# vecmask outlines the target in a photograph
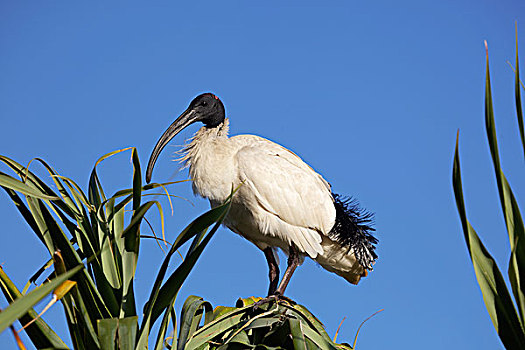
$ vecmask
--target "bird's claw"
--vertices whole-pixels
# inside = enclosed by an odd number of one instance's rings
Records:
[[[274,293],[276,294],[269,295],[266,297],[261,299],[253,304],[253,311],[255,311],[263,305],[268,303],[274,301],[274,302],[285,301],[293,305],[297,304],[291,299],[285,296],[278,293]]]
[[[275,295],[270,295],[266,297],[261,299],[253,304],[253,311],[255,311],[261,307],[263,305],[272,301],[277,301],[278,299],[279,298]]]
[[[287,302],[292,305],[296,305],[297,303],[294,301],[292,299],[280,294],[276,294],[278,300],[282,300]]]

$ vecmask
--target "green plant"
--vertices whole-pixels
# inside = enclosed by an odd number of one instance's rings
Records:
[[[496,330],[502,342],[507,349],[525,349],[525,282],[522,278],[525,274],[525,230],[521,214],[515,197],[501,167],[496,134],[490,82],[488,54],[487,48],[486,71],[485,112],[485,121],[488,141],[495,173],[499,196],[510,243],[510,255],[508,273],[514,301],[511,296],[498,266],[467,219],[463,195],[458,143],[459,139],[459,130],[457,139],[454,157],[452,182],[457,206],[463,229],[465,239],[485,304]],[[524,154],[525,154],[525,141],[523,127],[523,116],[521,104],[519,70],[518,59],[518,41],[516,32],[515,98],[518,122]]]
[[[30,279],[21,292],[0,267],[0,288],[10,304],[0,315],[0,332],[11,326],[19,343],[23,347],[12,325],[18,319],[36,348],[68,349],[67,345],[32,307],[52,292],[53,297],[42,313],[57,301],[62,301],[73,347],[77,349],[148,349],[153,324],[160,318],[160,325],[154,343],[154,349],[328,349],[353,349],[349,344],[337,344],[329,337],[321,323],[305,307],[282,300],[268,302],[255,308],[253,303],[261,298],[238,299],[236,307],[212,307],[210,303],[194,296],[188,297],[183,306],[179,324],[175,315],[174,305],[177,294],[192,268],[229,210],[231,196],[224,204],[203,214],[186,227],[173,242],[160,267],[148,300],[144,306],[140,323],[134,296],[134,278],[137,265],[140,240],[140,226],[148,210],[155,205],[163,222],[163,209],[157,201],[142,202],[142,198],[153,193],[143,193],[158,188],[164,189],[170,183],[142,185],[140,165],[135,147],[108,153],[97,161],[90,177],[87,196],[73,180],[57,174],[44,160],[37,159],[50,174],[59,193],[54,191],[32,172],[9,158],[0,155],[0,160],[15,172],[21,180],[0,172],[0,185],[6,192],[30,227],[48,250],[51,257]],[[132,188],[119,191],[107,199],[96,171],[97,166],[102,160],[126,150],[131,150],[133,169]],[[183,260],[168,277],[167,271],[172,257],[189,239],[193,239]],[[48,281],[28,292],[29,287],[51,266],[55,268]],[[125,214],[125,208],[129,203],[132,209],[131,214]]]
[[[191,223],[175,240],[160,267],[148,301],[144,308],[140,325],[134,295],[134,278],[137,266],[140,241],[140,227],[145,215],[152,206],[156,206],[163,222],[162,206],[155,200],[142,202],[143,197],[152,193],[143,193],[158,188],[164,188],[171,183],[142,185],[139,159],[135,147],[108,153],[97,161],[90,177],[87,196],[74,181],[58,174],[43,160],[37,159],[50,174],[57,189],[58,194],[27,168],[4,156],[0,156],[0,160],[13,170],[20,180],[0,171],[0,185],[6,192],[29,226],[49,251],[51,258],[29,281],[21,293],[0,267],[0,287],[10,305],[0,313],[0,333],[18,319],[25,328],[26,333],[37,348],[68,348],[47,323],[33,310],[33,306],[53,290],[53,302],[60,300],[63,304],[71,340],[75,349],[147,349],[152,326],[159,317],[163,317],[155,342],[155,350],[163,347],[177,293],[205,247],[228,212],[230,201],[205,213]],[[95,168],[103,160],[124,150],[131,150],[133,169],[132,188],[122,190],[107,199]],[[194,239],[184,259],[168,277],[168,265],[173,254],[190,239]],[[54,268],[52,280],[28,292],[28,287],[52,264]],[[125,208],[130,203],[132,210],[131,215],[125,215]]]
[[[211,304],[199,297],[191,296],[184,303],[182,310],[180,327],[176,349],[200,349],[204,350],[219,349],[322,349],[330,350],[343,349],[353,349],[349,344],[336,344],[329,336],[320,321],[303,306],[283,300],[273,301],[254,308],[254,304],[262,298],[253,298],[239,299],[235,307],[229,307],[219,306],[213,309]],[[204,323],[200,324],[204,317]]]

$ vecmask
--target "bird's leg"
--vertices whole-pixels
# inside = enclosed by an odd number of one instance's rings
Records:
[[[295,302],[283,295],[287,285],[293,273],[300,262],[299,253],[295,247],[291,246],[289,252],[288,265],[287,269],[279,286],[276,290],[276,288],[279,276],[279,269],[271,248],[264,249],[264,252],[267,259],[270,270],[269,274],[270,280],[270,287],[268,296],[253,304],[253,309],[256,310],[262,305],[272,301],[285,300],[290,303],[295,304]]]
[[[267,248],[263,250],[265,257],[266,257],[269,269],[269,280],[270,284],[269,285],[268,296],[275,294],[276,289],[278,284],[280,271],[279,272],[279,267],[275,258],[273,250],[271,247],[267,247]]]
[[[291,245],[289,249],[288,266],[285,272],[280,284],[275,293],[278,295],[283,296],[285,290],[289,282],[291,277],[295,270],[300,264],[300,257],[298,252],[295,246]]]

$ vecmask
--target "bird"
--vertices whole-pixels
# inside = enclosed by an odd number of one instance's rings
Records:
[[[184,146],[180,160],[188,168],[194,194],[208,199],[212,208],[223,204],[232,192],[232,188],[238,188],[231,200],[230,209],[223,222],[226,227],[250,241],[263,252],[268,264],[269,280],[268,296],[282,297],[294,272],[308,256],[325,269],[340,276],[352,284],[356,284],[372,270],[377,258],[375,250],[378,240],[373,234],[373,214],[359,207],[355,199],[333,193],[329,183],[293,152],[267,139],[253,135],[237,135],[229,138],[229,120],[226,116],[224,104],[215,94],[208,92],[199,95],[192,100],[188,107],[167,129],[158,140],[149,159],[145,180],[150,183],[154,166],[162,150],[179,132],[195,122],[204,124]],[[286,269],[280,282],[278,248],[288,256]]]

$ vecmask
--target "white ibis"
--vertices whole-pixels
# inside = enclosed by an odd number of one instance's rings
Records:
[[[171,124],[158,141],[149,159],[146,180],[150,182],[154,165],[161,151],[172,138],[192,123],[200,122],[204,124],[185,147],[182,159],[188,167],[193,186],[194,193],[208,199],[212,207],[222,204],[230,194],[233,188],[239,187],[232,200],[231,208],[223,223],[230,229],[250,241],[263,251],[268,262],[270,283],[268,296],[282,296],[294,271],[303,261],[305,256],[312,258],[328,271],[335,273],[354,285],[371,270],[377,256],[374,251],[377,239],[372,236],[372,215],[358,208],[355,202],[332,193],[330,184],[291,151],[269,140],[253,135],[242,135],[228,137],[229,121],[225,116],[225,108],[220,99],[211,93],[205,93],[196,97],[185,111]],[[279,271],[276,248],[281,248],[288,256],[288,266],[278,287]]]

